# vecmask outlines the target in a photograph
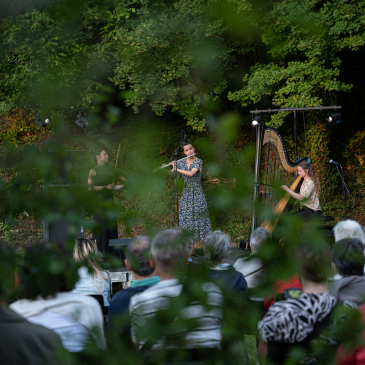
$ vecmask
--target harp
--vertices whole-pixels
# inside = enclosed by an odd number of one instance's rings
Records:
[[[293,192],[300,184],[301,178],[296,176],[299,163],[303,161],[312,162],[309,158],[305,157],[295,162],[290,162],[285,143],[279,132],[273,128],[267,127],[263,124],[258,124],[256,127],[256,146],[255,169],[254,202],[251,223],[251,233],[259,226],[266,228],[272,233],[281,214],[289,202],[290,194],[283,191],[283,196],[280,200],[275,193],[275,185],[279,182],[283,185],[288,185]],[[263,204],[272,208],[275,218],[271,221],[267,220],[263,221],[258,212],[257,208],[258,204]]]

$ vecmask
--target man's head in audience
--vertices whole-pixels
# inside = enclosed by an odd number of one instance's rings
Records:
[[[192,238],[192,234],[182,226],[178,226],[174,228],[174,229],[181,234],[184,239],[185,239],[186,243],[187,252],[189,253],[189,256],[190,258],[194,247],[193,246],[194,242]]]
[[[204,251],[205,255],[211,264],[216,265],[222,263],[225,258],[229,255],[230,244],[230,240],[228,236],[219,230],[217,230],[207,235],[204,241]]]
[[[327,287],[327,279],[331,274],[331,262],[332,254],[329,246],[325,242],[321,243],[316,243],[316,245],[307,243],[303,243],[297,246],[296,251],[296,256],[300,278],[305,291],[306,286],[323,284],[322,287]]]
[[[339,222],[333,229],[335,237],[335,242],[348,238],[356,238],[360,240],[364,245],[365,241],[365,235],[363,231],[362,226],[358,223],[356,221],[347,219],[347,220]]]
[[[0,304],[4,304],[8,302],[8,300],[15,289],[16,285],[16,266],[17,264],[16,259],[16,255],[14,251],[11,246],[4,241],[0,240]]]
[[[151,246],[150,262],[150,266],[156,269],[156,275],[160,276],[161,281],[175,278],[177,273],[182,272],[186,269],[189,255],[187,248],[186,240],[182,234],[174,229],[168,229],[160,232],[153,238]]]
[[[79,278],[77,271],[80,265],[74,261],[71,251],[66,249],[65,246],[48,243],[28,246],[23,257],[23,264],[19,273],[20,283],[19,289],[21,294],[24,298],[31,299],[35,299],[39,296],[45,298],[49,296],[53,296],[58,293],[71,291],[74,287]]]
[[[133,272],[135,280],[139,280],[149,278],[147,277],[155,276],[154,272],[154,268],[150,267],[149,256],[151,245],[151,241],[150,237],[146,236],[141,236],[135,240],[127,247],[126,254],[125,264],[128,270]]]
[[[334,269],[335,273],[344,276],[350,276],[354,275],[359,276],[364,276],[364,270],[365,258],[363,253],[364,249],[364,244],[360,240],[356,238],[352,239],[347,238],[336,242],[333,246],[332,251],[332,260],[334,265]]]
[[[260,248],[261,248],[265,241],[268,241],[272,239],[272,237],[270,233],[267,229],[262,227],[257,227],[252,233],[250,239],[250,246],[253,253],[257,253]]]

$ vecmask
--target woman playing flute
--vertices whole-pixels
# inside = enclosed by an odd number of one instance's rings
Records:
[[[180,172],[184,181],[184,186],[180,201],[179,212],[179,225],[192,232],[195,238],[203,241],[207,234],[211,233],[211,226],[206,199],[203,192],[201,184],[201,180],[203,165],[203,161],[195,156],[190,157],[176,162],[172,160],[171,164],[174,168],[170,172]],[[193,155],[195,150],[191,142],[187,141],[182,143],[182,151],[187,156]]]

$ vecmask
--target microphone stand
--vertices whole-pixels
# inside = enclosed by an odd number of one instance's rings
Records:
[[[336,164],[336,168],[341,178],[343,187],[343,191],[344,205],[344,219],[347,219],[346,212],[346,190],[349,195],[350,193],[345,182],[344,178],[343,169],[341,165],[339,165],[341,164]],[[341,171],[338,167],[338,165],[341,167]],[[341,172],[342,170],[342,174]]]
[[[184,137],[181,141],[179,145],[174,151],[172,155],[169,160],[171,162],[172,159],[174,159],[176,168],[175,171],[175,187],[176,205],[176,222],[177,222],[176,226],[179,226],[179,220],[178,209],[179,211],[178,202],[178,197],[177,178],[177,155],[180,148],[183,142],[185,141],[186,135],[184,131],[183,131],[180,133],[184,132]]]

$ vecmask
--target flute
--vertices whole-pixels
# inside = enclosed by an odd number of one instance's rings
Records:
[[[195,153],[193,154],[188,156],[180,159],[176,161],[176,162],[184,160],[197,154]],[[157,171],[158,170],[166,167],[171,165],[171,163],[169,163],[165,165],[154,170],[153,172]]]

